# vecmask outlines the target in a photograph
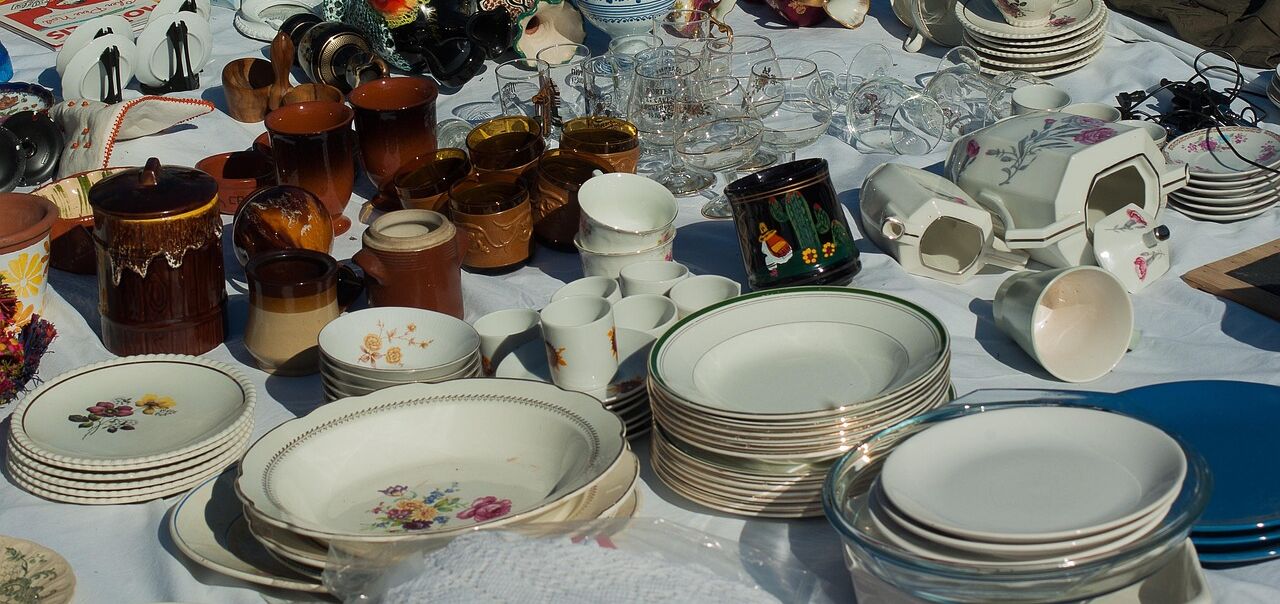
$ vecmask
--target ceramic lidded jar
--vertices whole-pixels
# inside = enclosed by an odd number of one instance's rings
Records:
[[[42,313],[45,303],[50,251],[50,232],[59,216],[58,208],[50,201],[33,195],[6,193],[0,195],[0,277],[5,285],[12,289],[17,298],[16,315],[16,325],[24,325],[30,321],[33,315]]]
[[[442,214],[427,210],[403,210],[388,213],[374,221],[362,236],[363,248],[352,257],[365,273],[365,281],[371,306],[396,306],[421,308],[463,318],[461,279],[462,250],[456,226]]]
[[[224,317],[226,297],[221,239],[222,223],[218,208],[217,183],[211,176],[192,168],[162,165],[153,157],[143,167],[126,170],[102,180],[90,190],[89,197],[94,213],[94,236],[97,258],[102,340],[107,349],[117,355],[169,353],[199,355],[221,344],[225,335]]]

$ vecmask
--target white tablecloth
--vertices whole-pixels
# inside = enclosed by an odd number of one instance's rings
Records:
[[[1143,344],[1124,358],[1115,371],[1087,388],[1115,392],[1147,384],[1190,379],[1229,379],[1280,384],[1280,323],[1186,286],[1178,277],[1190,269],[1276,238],[1280,225],[1280,209],[1228,226],[1195,222],[1169,210],[1162,218],[1173,232],[1173,267],[1169,274],[1133,299]],[[79,602],[129,603],[163,601],[232,603],[262,601],[259,589],[206,570],[186,560],[171,542],[164,520],[175,499],[124,506],[75,506],[48,502],[22,491],[7,480],[0,481],[0,533],[38,541],[64,555],[76,570]],[[864,267],[853,286],[896,294],[924,306],[942,319],[953,337],[953,379],[958,392],[1004,387],[1062,388],[993,326],[990,301],[1003,276],[983,274],[960,288],[908,275],[866,239],[858,241]],[[835,532],[821,519],[798,522],[749,521],[709,512],[672,494],[646,469],[641,516],[662,517],[796,562],[826,580],[829,593],[844,601],[853,600]],[[1113,102],[1115,93],[1150,87],[1162,77],[1185,79],[1197,49],[1133,19],[1114,14],[1103,51],[1093,65],[1053,80],[1077,101]],[[728,21],[739,32],[768,31],[780,55],[803,56],[820,49],[835,50],[848,58],[864,44],[881,43],[893,50],[894,72],[905,80],[932,73],[944,49],[932,47],[917,55],[897,50],[906,32],[893,16],[887,1],[877,0],[865,24],[855,32],[831,25],[801,30],[780,26],[766,5],[741,2]],[[322,403],[318,376],[276,379],[256,370],[241,341],[247,305],[242,272],[228,251],[227,269],[231,336],[207,357],[244,365],[259,389],[256,436]],[[41,368],[46,378],[111,356],[99,342],[96,279],[54,271],[47,315],[61,332]],[[247,148],[264,126],[238,123],[219,111],[160,135],[119,144],[112,165],[139,165],[152,155],[169,164],[190,166],[206,155]],[[463,274],[467,320],[506,307],[541,307],[561,282],[581,276],[577,257],[540,248],[532,265],[500,278]],[[682,199],[675,256],[698,273],[716,273],[745,281],[732,222],[705,222],[698,213],[703,198]],[[827,158],[839,197],[855,217],[861,180],[875,165],[893,160],[925,168],[943,161],[943,151],[920,157],[868,156],[826,136],[798,156]],[[1218,602],[1280,603],[1280,561],[1207,574]],[[264,45],[236,34],[229,9],[214,7],[212,18],[217,45],[201,76],[203,89],[187,93],[224,105],[218,74],[228,59],[266,55]],[[15,62],[15,81],[32,81],[59,90],[52,52],[4,29],[0,36]],[[491,64],[482,76],[439,100],[439,118],[493,111],[494,79]],[[335,243],[334,256],[345,260],[359,248],[360,223]],[[1246,69],[1251,85],[1261,93],[1270,75]],[[597,31],[587,41],[600,53],[608,40]],[[346,213],[357,219],[361,204],[354,200]],[[362,181],[356,192],[367,197],[372,187]],[[296,594],[276,592],[270,598],[294,599]],[[1205,400],[1205,413],[1212,413],[1214,401]],[[1259,460],[1259,471],[1268,471],[1268,460]]]

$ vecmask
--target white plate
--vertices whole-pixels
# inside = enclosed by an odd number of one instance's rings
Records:
[[[1067,73],[1083,67],[1087,65],[1101,52],[1102,48],[1101,47],[1087,55],[1075,62],[1056,67],[1043,69],[1020,68],[1020,70],[1038,77],[1045,77]],[[980,67],[980,71],[987,75],[997,75],[1010,69],[1002,67],[990,68],[984,60]]]
[[[247,37],[263,42],[271,42],[285,19],[295,14],[312,11],[317,3],[303,0],[244,0],[235,15],[234,24],[237,31]]]
[[[996,38],[1005,39],[1023,40],[1053,37],[1077,31],[1091,24],[1105,12],[1105,4],[1100,0],[1079,0],[1053,14],[1049,23],[1038,27],[1018,27],[1006,22],[992,0],[970,0],[956,4],[956,15],[964,29]]]
[[[265,547],[273,553],[287,558],[295,562],[319,568],[325,567],[329,549],[327,545],[256,519],[249,513],[245,513],[248,531]]]
[[[1175,191],[1181,193],[1185,192],[1205,197],[1223,197],[1246,196],[1265,191],[1273,191],[1280,190],[1280,176],[1271,178],[1263,178],[1246,181],[1196,181]]]
[[[199,485],[176,504],[170,512],[168,525],[171,537],[182,553],[198,564],[219,573],[259,585],[317,593],[327,593],[322,585],[294,574],[274,560],[268,553],[251,535],[233,490],[235,472],[228,471]]]
[[[110,29],[112,33],[122,35],[130,40],[134,40],[134,32],[130,23],[121,16],[112,14],[97,17],[78,26],[67,36],[59,50],[56,58],[55,69],[60,76],[65,72],[67,66],[78,52],[91,42],[101,30]]]
[[[1060,53],[1053,53],[1054,57],[1047,60],[1018,61],[1001,60],[979,55],[981,63],[985,65],[1026,70],[1043,70],[1057,67],[1067,64],[1076,62],[1082,59],[1096,55],[1103,48],[1104,40],[1100,39],[1083,48],[1077,49],[1064,55]]]
[[[1260,209],[1265,209],[1276,203],[1280,198],[1280,194],[1273,194],[1268,197],[1245,204],[1235,206],[1209,205],[1186,201],[1182,199],[1171,196],[1169,201],[1172,205],[1205,214],[1222,215],[1233,215],[1245,213]]]
[[[211,56],[213,45],[213,38],[207,18],[201,18],[195,14],[186,12],[161,15],[152,14],[146,26],[137,39],[137,51],[138,62],[136,73],[139,82],[148,86],[159,86],[165,84],[177,68],[179,59],[172,44],[167,35],[168,28],[178,22],[184,23],[188,31],[187,39],[192,70],[197,73],[201,72]]]
[[[146,501],[167,496],[190,488],[219,473],[236,460],[230,458],[221,464],[215,464],[189,476],[175,479],[166,483],[145,487],[114,490],[90,489],[63,486],[42,481],[40,477],[10,458],[5,465],[12,478],[22,486],[39,490],[42,495],[46,492],[65,498],[76,498],[95,501],[109,499],[115,502],[134,501]]]
[[[1223,223],[1233,222],[1255,217],[1270,210],[1274,206],[1270,205],[1239,213],[1223,214],[1213,214],[1195,210],[1172,203],[1171,202],[1170,207],[1187,216],[1198,220]]]
[[[1275,186],[1267,186],[1260,192],[1235,196],[1220,195],[1216,196],[1206,196],[1187,191],[1185,188],[1172,192],[1169,196],[1181,202],[1189,202],[1195,205],[1202,205],[1226,209],[1250,205],[1274,197],[1279,193]]]
[[[183,493],[189,490],[211,476],[216,474],[216,472],[200,476],[195,479],[174,484],[167,488],[153,493],[131,496],[120,496],[88,497],[68,494],[58,491],[48,489],[27,481],[12,472],[10,466],[12,462],[6,462],[6,469],[9,469],[9,477],[16,485],[32,494],[51,501],[82,505],[119,505],[145,502],[165,498]]]
[[[198,475],[206,474],[210,470],[216,468],[221,469],[235,462],[248,446],[249,431],[244,431],[241,439],[215,457],[196,465],[186,466],[158,476],[137,480],[115,480],[113,476],[93,475],[93,480],[73,479],[47,473],[50,468],[27,456],[17,447],[9,447],[8,452],[8,459],[29,475],[34,482],[60,487],[93,491],[117,491],[131,489],[155,488],[170,485]]]
[[[1093,34],[1064,44],[1056,45],[1043,49],[1038,48],[1028,49],[1024,47],[1003,47],[987,46],[984,41],[967,38],[966,42],[981,55],[988,55],[989,57],[1004,58],[1012,62],[1020,64],[1044,62],[1046,60],[1054,60],[1079,53],[1101,42],[1105,33],[1102,29]]]
[[[646,361],[654,339],[643,333],[624,328],[618,328],[619,368],[608,387],[586,392],[599,400],[609,404],[630,400],[644,390],[647,374]],[[547,360],[546,347],[542,341],[537,340],[525,344],[501,360],[494,372],[495,377],[551,382],[550,371]]]
[[[147,355],[121,358],[92,365],[57,376],[25,397],[12,413],[11,436],[32,458],[68,469],[131,469],[186,456],[212,447],[238,431],[251,418],[257,395],[253,385],[235,367],[198,357],[179,355]],[[89,408],[105,404],[132,409],[128,417],[90,416]],[[90,421],[72,421],[80,416]]]
[[[324,539],[381,542],[428,534],[451,534],[485,524],[500,525],[521,520],[582,493],[620,459],[625,446],[622,422],[592,397],[529,381],[479,378],[435,384],[406,384],[323,406],[303,418],[285,422],[254,444],[242,460],[236,486],[243,502],[262,520],[301,534]]]
[[[981,50],[990,54],[1011,53],[1020,56],[1035,53],[1051,53],[1071,48],[1076,48],[1087,41],[1105,35],[1106,19],[1101,19],[1091,27],[1061,37],[1039,40],[1032,42],[1003,40],[968,31],[964,32],[964,37],[967,44],[977,50]]]
[[[157,16],[175,14],[180,11],[187,0],[162,0],[152,9],[149,18],[154,20]],[[194,0],[197,14],[207,23],[210,19],[210,13],[211,5],[210,0]]]
[[[1237,152],[1244,157],[1262,165],[1273,168],[1280,165],[1280,135],[1258,128],[1238,126],[1225,127],[1200,130],[1183,135],[1172,140],[1164,147],[1165,156],[1173,161],[1188,164],[1190,172],[1194,178],[1240,178],[1262,172],[1261,168],[1248,163],[1236,156]],[[1235,152],[1223,141],[1229,140]]]
[[[1216,178],[1212,179],[1191,177],[1187,180],[1189,184],[1197,189],[1210,190],[1217,192],[1224,190],[1234,190],[1242,187],[1247,188],[1257,187],[1265,185],[1280,185],[1280,175],[1271,175],[1261,170],[1258,175],[1228,179]]]
[[[122,90],[128,87],[134,75],[134,64],[137,53],[136,47],[131,38],[118,34],[110,34],[92,40],[69,60],[61,78],[61,96],[65,99],[80,99],[101,100],[107,81],[106,76],[107,70],[100,60],[102,53],[111,46],[117,47],[119,54],[120,86]]]
[[[1098,27],[1105,28],[1109,19],[1107,11],[1101,11],[1100,15],[1092,22],[1081,28],[1067,33],[1044,37],[1021,39],[1002,38],[987,35],[971,30],[965,30],[964,33],[978,40],[991,42],[1005,47],[1016,48],[1025,48],[1032,50],[1038,48],[1067,43]],[[991,44],[984,44],[991,47]]]
[[[1001,543],[1060,541],[1105,531],[1137,519],[1176,496],[1186,472],[1185,456],[1177,442],[1155,427],[1121,415],[1088,409],[1060,408],[1020,408],[979,414],[934,426],[899,444],[886,460],[880,479],[889,502],[909,518],[939,531],[966,538]]]

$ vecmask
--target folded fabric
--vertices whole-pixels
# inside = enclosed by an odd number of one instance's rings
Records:
[[[53,106],[51,113],[65,135],[65,147],[61,155],[57,179],[85,171],[109,167],[114,146],[117,141],[134,139],[158,133],[179,124],[213,111],[214,103],[197,99],[156,96],[145,96],[110,105],[92,100],[69,100]]]
[[[1116,9],[1168,22],[1180,38],[1206,49],[1226,51],[1242,64],[1257,67],[1274,68],[1280,61],[1280,2],[1255,2],[1251,0],[1111,0],[1110,5]]]

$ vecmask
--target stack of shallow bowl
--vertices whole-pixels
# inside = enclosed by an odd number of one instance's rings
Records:
[[[639,464],[624,440],[622,422],[590,395],[528,381],[483,378],[439,384],[410,384],[332,403],[270,431],[246,452],[234,481],[234,498],[218,497],[217,479],[201,486],[176,506],[169,525],[177,543],[193,560],[227,573],[207,535],[230,527],[211,527],[209,519],[233,517],[228,526],[240,522],[276,560],[298,574],[316,579],[323,570],[331,547],[353,554],[421,536],[448,538],[478,528],[508,527],[525,523],[578,521],[631,515],[636,507]],[[210,509],[235,505],[243,504],[244,518]]]
[[[1205,129],[1189,133],[1170,141],[1163,150],[1169,161],[1188,164],[1188,185],[1169,194],[1169,204],[1178,211],[1195,219],[1217,222],[1228,222],[1254,217],[1270,209],[1280,198],[1280,139],[1280,135],[1258,128],[1238,126]]]
[[[1084,601],[1134,584],[1182,555],[1188,534],[1208,501],[1208,473],[1203,460],[1158,428],[1124,415],[1099,409],[1027,403],[957,406],[935,411],[880,433],[836,463],[826,482],[823,500],[826,515],[844,539],[846,558],[852,572],[864,571],[924,601],[986,602],[1009,601]]]
[[[655,425],[652,453],[655,472],[673,491],[710,508],[748,516],[801,517],[821,515],[821,482],[833,460],[880,430],[946,403],[949,399],[949,338],[942,324],[928,312],[904,300],[878,293],[838,287],[799,287],[750,294],[702,310],[681,321],[656,343],[650,357],[650,400]]]
[[[15,484],[44,499],[77,504],[119,504],[147,501],[186,491],[233,464],[249,445],[256,395],[253,386],[240,372],[222,363],[181,355],[148,355],[122,358],[92,365],[56,377],[29,394],[12,412],[5,468]]]
[[[377,307],[346,314],[329,323],[319,334],[322,382],[326,400],[330,402],[341,398],[364,395],[385,388],[408,383],[432,383],[481,375],[479,336],[469,324],[450,315],[422,309],[403,307]]]
[[[1007,22],[995,4],[996,0],[974,0],[956,4],[956,16],[963,29],[963,42],[977,52],[981,70],[988,74],[1017,70],[1043,77],[1069,72],[1087,65],[1101,52],[1106,36],[1106,29],[1109,13],[1102,0],[1080,0],[1066,4],[1055,11],[1044,25],[1029,27],[1016,26]]]

